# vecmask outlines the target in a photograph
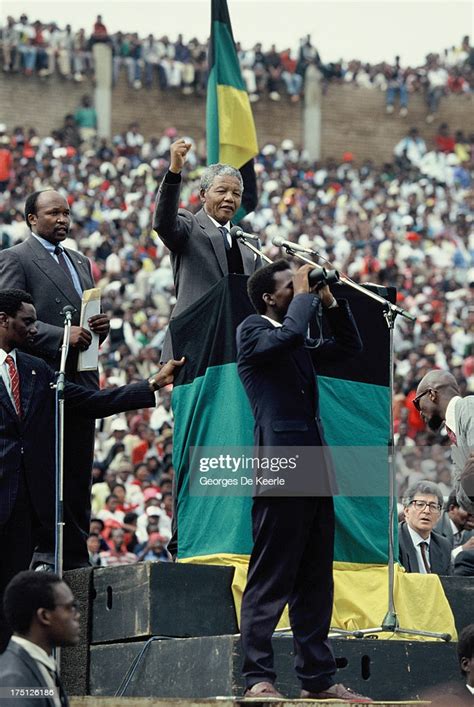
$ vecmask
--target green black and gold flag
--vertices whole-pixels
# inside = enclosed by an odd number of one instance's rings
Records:
[[[211,30],[208,61],[209,71],[207,94],[206,124],[207,134],[207,164],[219,163],[227,163],[240,170],[244,181],[244,193],[241,207],[232,221],[237,222],[256,207],[257,199],[257,190],[253,159],[258,153],[258,147],[255,126],[248,94],[241,73],[233,36],[229,13],[226,0],[211,0]]]

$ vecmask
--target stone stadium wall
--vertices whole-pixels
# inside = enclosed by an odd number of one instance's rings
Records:
[[[396,110],[390,117],[385,114],[384,94],[378,90],[363,89],[344,85],[330,85],[322,99],[322,127],[321,146],[323,159],[331,156],[340,160],[344,151],[352,152],[357,162],[369,157],[377,163],[391,159],[393,147],[411,125],[416,125],[428,143],[440,122],[446,121],[452,130],[461,129],[468,133],[472,130],[474,110],[474,96],[450,96],[442,100],[439,115],[430,127],[425,123],[426,109],[422,96],[411,97],[408,116],[402,119]],[[42,137],[62,125],[64,115],[75,110],[84,92],[93,94],[93,84],[87,81],[77,84],[57,78],[45,79],[0,73],[0,122],[6,123],[9,131],[16,125],[35,128]],[[205,98],[171,92],[161,93],[157,86],[151,90],[129,88],[123,73],[112,95],[112,134],[120,133],[134,120],[139,122],[141,132],[147,137],[160,134],[167,126],[174,125],[180,135],[189,135],[199,142],[205,135]],[[285,138],[291,138],[298,147],[303,143],[303,103],[292,104],[285,94],[280,102],[263,99],[253,105],[259,143],[262,147],[267,142],[278,144]]]

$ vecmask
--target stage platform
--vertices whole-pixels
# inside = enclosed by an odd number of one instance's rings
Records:
[[[243,694],[244,686],[241,676],[242,656],[231,589],[233,568],[226,567],[157,563],[142,563],[120,567],[79,570],[65,574],[80,605],[82,629],[80,646],[61,650],[62,677],[69,695],[84,696],[85,701],[74,701],[77,707],[92,705],[116,705],[113,697],[122,684],[132,663],[146,646],[146,651],[124,694],[136,705],[148,705],[235,704]],[[390,635],[376,635],[360,639],[334,638],[332,643],[338,669],[336,680],[384,704],[408,704],[433,696],[448,695],[459,688],[460,681],[455,642],[390,640]],[[299,696],[299,685],[293,670],[293,643],[291,635],[285,633],[274,636],[275,668],[278,675],[277,687],[291,702]],[[472,621],[474,582],[469,578],[450,577],[441,579],[454,614],[458,631]]]
[[[323,707],[328,704],[332,707],[350,707],[351,703],[332,701],[297,700],[276,700],[269,698],[254,700],[221,697],[207,700],[156,699],[122,698],[71,697],[70,702],[70,707],[236,707],[240,705],[255,705],[259,704],[274,705],[281,707],[288,707],[292,705]],[[427,701],[412,701],[410,702],[377,702],[371,703],[377,707],[428,707],[431,703]]]

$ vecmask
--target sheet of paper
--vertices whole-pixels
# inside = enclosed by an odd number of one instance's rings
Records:
[[[100,313],[101,307],[101,291],[98,287],[93,289],[85,290],[82,295],[82,302],[80,322],[80,326],[91,331],[87,320],[92,316]],[[91,332],[92,337],[92,341],[88,349],[79,353],[78,360],[78,371],[82,371],[97,370],[98,366],[99,335]]]

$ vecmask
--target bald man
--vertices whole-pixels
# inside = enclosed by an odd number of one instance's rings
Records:
[[[416,396],[413,401],[414,406],[420,413],[424,421],[432,431],[437,432],[444,423],[451,442],[451,452],[454,469],[454,479],[458,501],[461,507],[470,513],[474,513],[474,396],[461,397],[459,387],[456,380],[452,374],[446,371],[435,370],[426,374],[418,385]]]

